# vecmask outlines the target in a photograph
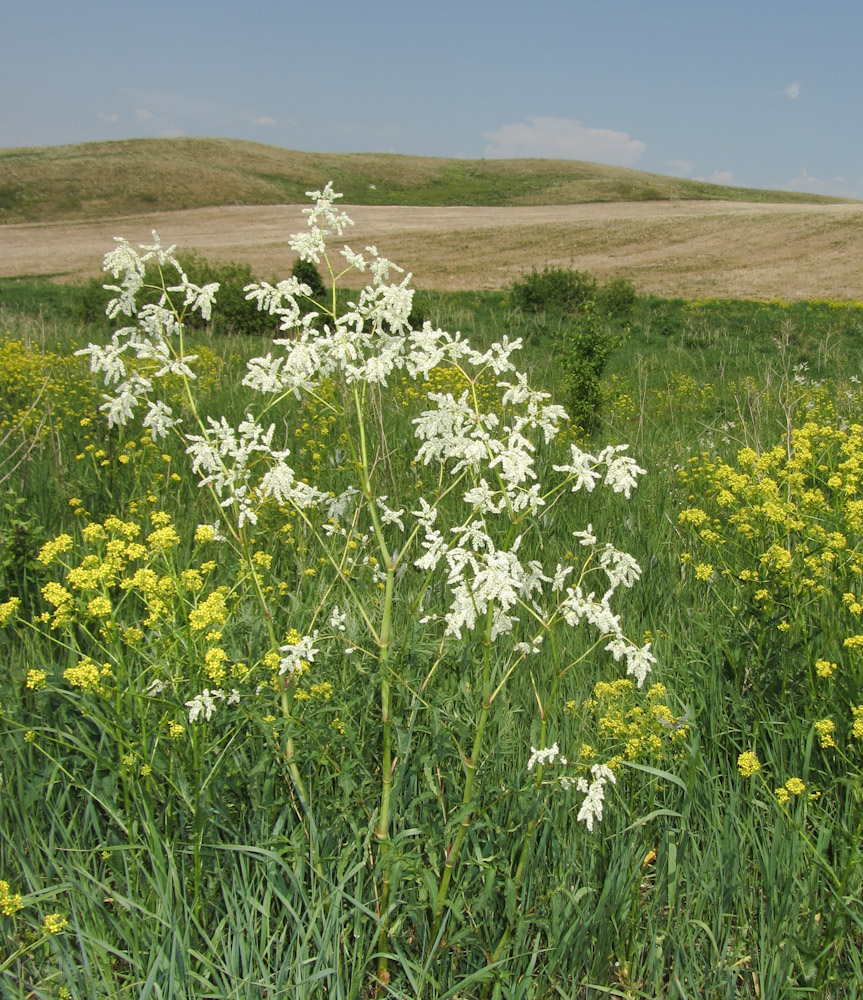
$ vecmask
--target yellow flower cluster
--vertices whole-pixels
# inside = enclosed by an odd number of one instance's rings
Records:
[[[6,625],[12,617],[16,615],[20,607],[20,598],[14,597],[0,605],[0,625]]]
[[[785,784],[775,789],[775,795],[779,803],[783,805],[787,803],[792,796],[797,797],[801,795],[805,791],[806,787],[805,783],[798,777],[792,777],[787,780]]]
[[[151,532],[147,537],[147,542],[152,552],[164,552],[168,551],[178,544],[180,540],[175,528],[171,525],[164,525]]]
[[[10,889],[9,883],[4,880],[0,880],[0,913],[7,917],[12,916],[22,908],[22,896],[18,893],[12,893]]]
[[[70,550],[73,545],[73,541],[70,535],[63,533],[43,545],[37,557],[38,561],[44,565],[49,565],[57,556]]]
[[[64,671],[63,676],[72,687],[78,687],[85,691],[99,691],[102,672],[98,666],[88,657],[84,657],[76,666],[68,668]]]
[[[206,599],[189,612],[189,624],[193,631],[198,631],[213,625],[224,625],[228,619],[229,612],[226,602],[228,588],[223,586],[218,588],[209,594]]]
[[[660,762],[674,757],[677,744],[689,737],[688,719],[675,717],[665,702],[666,688],[661,684],[653,685],[646,693],[646,705],[637,702],[638,690],[630,678],[620,678],[611,682],[599,682],[595,685],[592,698],[585,702],[581,708],[595,715],[599,731],[602,736],[617,743],[616,761],[650,758]],[[580,756],[585,757],[585,748],[592,753],[592,748],[585,743]],[[575,711],[576,705],[568,702],[567,711]]]
[[[216,646],[209,649],[206,653],[204,659],[206,675],[212,683],[219,686],[224,682],[226,675],[226,667],[225,665],[228,660],[228,654],[220,647]]]
[[[739,755],[737,764],[739,773],[745,777],[751,777],[761,771],[761,765],[753,751],[745,751]]]
[[[0,432],[16,426],[26,437],[47,441],[49,435],[56,430],[79,427],[81,412],[93,412],[99,405],[98,389],[89,374],[86,364],[74,356],[64,356],[43,350],[38,343],[27,344],[7,333],[0,340],[0,397],[4,402]],[[43,419],[48,411],[52,420]]]
[[[857,598],[863,561],[863,424],[807,419],[775,446],[758,451],[748,447],[739,449],[733,461],[706,452],[689,460],[680,474],[689,494],[689,503],[678,513],[678,524],[690,528],[703,555],[684,562],[684,572],[702,581],[710,579],[714,565],[722,566],[720,579],[736,589],[726,604],[743,618],[747,633],[755,638],[760,661],[788,671],[783,682],[789,682],[800,666],[789,658],[764,656],[771,648],[790,649],[801,637],[824,632],[824,607],[834,608],[855,619],[863,615],[863,601]],[[843,664],[829,645],[811,658],[808,676],[829,679]],[[863,635],[855,627],[845,632],[844,649],[863,651]],[[831,641],[837,645],[843,642],[842,631]]]
[[[44,670],[38,669],[31,669],[27,673],[25,685],[27,689],[35,691],[42,690],[46,685],[47,674]]]
[[[815,664],[815,670],[817,675],[822,678],[828,678],[832,676],[838,668],[838,665],[834,662],[823,659],[818,659]]]
[[[819,738],[821,747],[827,749],[836,747],[834,735],[836,729],[835,722],[829,718],[824,718],[815,722],[814,727]]]
[[[67,926],[68,920],[57,913],[46,915],[43,922],[43,930],[52,935],[58,934]]]

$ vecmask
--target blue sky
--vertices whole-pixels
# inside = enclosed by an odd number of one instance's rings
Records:
[[[115,3],[101,0],[32,0],[1,5],[0,147],[44,146],[117,138],[187,135],[248,139],[286,148],[322,152],[385,152],[467,158],[527,156],[587,159],[661,173],[750,186],[814,191],[863,198],[863,5],[860,0],[708,2],[697,0],[534,0],[527,2],[316,0]]]

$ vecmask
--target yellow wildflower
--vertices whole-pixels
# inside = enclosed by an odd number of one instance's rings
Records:
[[[40,669],[32,669],[28,671],[25,684],[26,688],[35,691],[45,688],[47,675],[45,671]]]
[[[59,934],[68,923],[66,918],[57,913],[49,914],[44,918],[43,925],[43,930],[52,935]]]
[[[14,597],[0,605],[0,625],[5,625],[17,612],[20,606],[20,598]]]
[[[830,718],[824,718],[815,722],[815,730],[818,735],[820,742],[822,748],[832,748],[836,746],[834,738],[835,728],[835,723]]]
[[[79,687],[86,691],[96,690],[99,688],[100,672],[95,663],[88,657],[84,657],[77,666],[67,668],[62,675],[72,687]]]
[[[215,531],[212,525],[206,524],[202,524],[197,527],[194,537],[195,541],[199,543],[212,542],[215,537]]]
[[[750,777],[761,771],[761,765],[753,751],[745,751],[739,755],[737,764],[740,774],[745,777]]]
[[[23,907],[20,893],[11,893],[9,884],[4,880],[0,880],[0,912],[5,916],[12,916]]]
[[[155,530],[148,535],[147,540],[150,547],[151,551],[156,552],[167,551],[179,543],[180,539],[175,529],[172,525],[166,525]]]
[[[88,612],[95,617],[106,617],[112,613],[112,606],[110,600],[104,597],[96,597],[89,601],[87,605]]]
[[[833,673],[837,670],[837,664],[823,659],[816,660],[815,669],[817,676],[825,679],[831,677]]]
[[[53,540],[44,544],[41,549],[37,557],[38,561],[44,565],[49,565],[58,555],[71,549],[73,544],[72,539],[68,534],[60,534]]]
[[[228,610],[225,602],[226,588],[219,588],[211,593],[208,597],[189,613],[189,625],[194,630],[201,630],[211,625],[223,625],[228,619]]]

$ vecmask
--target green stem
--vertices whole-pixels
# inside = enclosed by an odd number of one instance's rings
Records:
[[[470,757],[464,761],[466,774],[462,800],[462,818],[454,840],[446,854],[444,869],[438,888],[433,915],[433,923],[431,937],[432,942],[437,940],[452,874],[459,857],[463,842],[471,825],[473,790],[482,742],[491,704],[491,632],[493,616],[493,604],[490,604],[487,612],[485,632],[483,638],[483,698]]]
[[[382,871],[380,898],[380,926],[378,940],[379,955],[377,977],[382,985],[389,983],[388,962],[386,954],[389,932],[387,911],[389,907],[390,885],[390,873],[388,865],[388,856],[390,849],[390,814],[394,767],[392,756],[392,693],[388,670],[388,663],[391,629],[391,619],[394,585],[394,568],[388,564],[384,604],[384,611],[380,634],[379,659],[381,694],[382,747],[381,756],[381,798],[378,820],[375,830],[375,837],[378,844],[378,862]]]
[[[550,643],[555,670],[555,680],[550,694],[544,705],[540,704],[541,730],[540,728],[539,746],[545,748],[549,715],[559,689],[564,671],[559,670],[558,652],[554,637],[554,632],[550,632]],[[540,813],[529,822],[524,834],[515,873],[513,879],[516,891],[520,888],[533,835],[542,817]],[[489,964],[494,964],[499,960],[511,936],[511,927],[507,925],[493,953]],[[543,763],[538,763],[533,787],[538,791],[541,786],[544,769]]]

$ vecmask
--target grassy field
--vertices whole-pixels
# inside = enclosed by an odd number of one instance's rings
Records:
[[[473,410],[512,426],[518,411],[484,361],[432,365],[426,385],[397,370],[380,391],[330,375],[312,392],[264,397],[275,438],[259,453],[223,436],[225,462],[248,473],[255,523],[237,521],[244,493],[202,489],[180,436],[155,440],[138,422],[111,429],[99,409],[105,390],[74,351],[110,339],[111,324],[82,321],[80,289],[35,280],[0,283],[0,462],[0,614],[8,653],[0,687],[3,793],[0,800],[0,984],[3,997],[413,998],[571,1000],[619,998],[853,998],[863,994],[861,836],[863,488],[863,311],[853,301],[764,302],[641,296],[629,305],[598,295],[599,325],[611,345],[598,428],[590,438],[574,427],[536,445],[534,470],[547,490],[545,507],[483,513],[482,528],[508,560],[545,569],[511,613],[522,619],[510,636],[491,604],[475,626],[445,635],[457,564],[417,571],[433,528],[412,533],[426,499],[449,537],[467,522],[456,466],[414,458],[425,392],[468,394]],[[580,316],[515,308],[511,291],[419,292],[414,313],[486,352],[503,334],[524,341],[511,360],[557,403],[568,403],[566,347]],[[179,369],[158,384],[185,434],[204,434],[208,416],[240,424],[262,396],[239,387],[248,359],[272,351],[273,329],[250,337],[205,327],[187,333],[198,377],[192,388]],[[657,662],[640,688],[586,623],[565,628],[555,575],[602,598],[605,543],[634,556],[642,574],[610,597],[630,648],[649,649]],[[580,448],[597,468],[604,445],[625,445],[645,472],[630,498],[606,488],[553,491]],[[343,510],[264,496],[267,470],[285,445],[299,482],[346,497]],[[588,831],[578,779],[591,781],[608,765],[603,814]]]
[[[0,150],[0,223],[110,218],[114,216],[213,206],[303,203],[306,191],[319,188],[324,177],[344,194],[347,205],[473,206],[561,205],[588,202],[676,200],[728,200],[767,203],[828,203],[838,201],[827,197],[717,185],[593,163],[549,160],[461,160],[381,154],[311,154],[235,140],[178,138],[119,141],[44,148]]]

